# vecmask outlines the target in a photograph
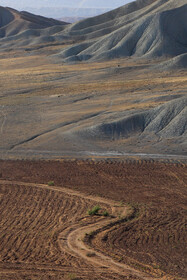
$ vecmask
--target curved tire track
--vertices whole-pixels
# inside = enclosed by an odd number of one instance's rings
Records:
[[[146,273],[144,273],[132,268],[124,263],[120,263],[109,257],[100,252],[96,251],[92,248],[91,249],[85,244],[84,240],[85,234],[94,231],[101,231],[105,228],[119,222],[118,216],[120,213],[123,217],[129,215],[132,210],[127,207],[120,206],[116,206],[116,201],[111,200],[84,194],[80,193],[76,191],[65,188],[54,186],[50,186],[43,184],[29,183],[13,181],[0,180],[1,184],[11,185],[26,186],[30,188],[29,192],[33,193],[32,187],[51,190],[51,191],[64,193],[76,198],[83,200],[88,200],[92,201],[96,203],[104,204],[111,208],[113,218],[109,218],[97,217],[95,222],[90,222],[90,224],[80,225],[80,223],[74,223],[61,232],[58,237],[58,241],[60,249],[67,252],[76,257],[79,257],[90,263],[95,266],[100,270],[111,272],[112,271],[122,276],[134,276],[133,280],[134,279],[141,279],[150,280],[155,279],[158,277],[151,276]],[[54,197],[55,193],[50,194]]]

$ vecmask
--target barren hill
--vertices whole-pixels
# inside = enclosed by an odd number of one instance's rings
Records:
[[[83,20],[73,24],[68,24],[23,12],[18,12],[9,8],[0,8],[0,56],[2,56],[0,74],[0,104],[1,108],[0,123],[1,132],[0,143],[0,149],[3,154],[24,154],[28,152],[45,157],[53,155],[76,154],[107,153],[112,151],[124,153],[139,154],[172,154],[186,156],[187,146],[186,138],[187,128],[187,101],[186,97],[187,83],[186,67],[187,63],[187,0],[138,0],[99,16]]]
[[[73,41],[74,45],[68,45],[64,50],[64,47],[56,53],[55,57],[65,62],[94,61],[125,57],[144,57],[149,59],[153,59],[159,57],[174,57],[183,54],[187,52],[187,22],[186,18],[187,10],[187,4],[186,0],[136,0],[136,1],[101,15],[79,21],[73,24],[68,25],[63,22],[35,15],[25,12],[21,12],[8,8],[0,7],[0,48],[8,48],[46,43],[57,43]]]
[[[15,47],[19,38],[19,44],[27,44],[29,38],[38,37],[45,35],[48,36],[55,31],[54,27],[61,31],[67,23],[61,21],[55,20],[51,18],[47,18],[29,13],[24,11],[23,12],[19,12],[11,8],[5,8],[0,6],[0,43],[2,47],[6,47],[8,42],[12,41]],[[46,30],[48,31],[43,31]]]
[[[104,14],[93,18],[84,20],[69,26],[66,30],[66,34],[73,36],[84,36],[84,42],[62,51],[59,56],[68,61],[100,60],[130,56],[153,58],[165,56],[166,57],[170,56],[172,57],[187,52],[187,22],[186,18],[187,10],[187,4],[186,0],[182,0],[178,1],[174,0],[138,0],[136,1]]]
[[[139,133],[148,133],[153,132],[164,138],[171,137],[186,135],[187,131],[187,119],[184,117],[187,116],[187,98],[179,98],[178,100],[172,101],[160,106],[142,113],[138,113],[127,116],[121,119],[119,119],[114,122],[103,124],[99,126],[94,127],[91,129],[92,131],[96,130],[98,136],[104,135],[105,137],[114,138],[127,137],[132,134]]]

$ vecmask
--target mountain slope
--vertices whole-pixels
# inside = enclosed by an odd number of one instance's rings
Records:
[[[32,13],[24,12],[19,12],[13,9],[9,8],[0,7],[0,44],[4,47],[8,46],[5,44],[10,41],[13,41],[13,43],[16,47],[16,41],[17,39],[22,40],[18,42],[20,43],[18,44],[27,44],[27,41],[29,37],[33,39],[33,37],[38,37],[42,36],[45,31],[44,30],[48,29],[47,33],[46,34],[48,37],[51,33],[51,27],[54,33],[54,26],[56,27],[58,31],[62,31],[66,25],[66,23],[60,21],[31,14]],[[20,35],[21,33],[21,36],[17,36]]]
[[[79,139],[78,142],[81,143],[81,139],[86,139],[88,143],[92,143],[93,147],[100,146],[104,142],[106,147],[109,142],[111,147],[116,148],[122,151],[129,151],[138,144],[140,150],[144,151],[144,147],[151,145],[157,148],[167,146],[170,141],[175,142],[174,147],[179,150],[182,146],[186,148],[187,140],[186,142],[187,132],[187,97],[181,97],[152,109],[132,113],[124,112],[124,117],[118,118],[114,117],[112,121],[110,120],[98,123],[95,125],[81,129],[74,133],[73,134],[75,139]],[[178,143],[178,146],[175,144]],[[186,152],[184,152],[185,156]]]
[[[68,25],[63,22],[35,15],[25,12],[19,12],[10,8],[6,8],[0,7],[0,48],[16,47],[37,44],[54,42],[59,43],[63,41],[72,40],[75,42],[73,46],[68,47],[60,52],[56,54],[56,59],[61,59],[66,62],[76,62],[88,60],[94,61],[131,56],[136,57],[156,58],[159,57],[174,57],[183,54],[187,52],[187,22],[186,18],[187,10],[187,5],[186,0],[138,0],[99,16],[82,20],[73,24]]]
[[[186,0],[177,1],[171,0],[139,0],[102,15],[81,21],[66,28],[65,33],[72,36],[84,36],[84,45],[78,44],[61,52],[59,56],[67,61],[101,60],[119,57],[129,56],[154,58],[164,56],[170,56],[172,57],[187,52],[187,22],[186,18],[187,10],[187,5]]]

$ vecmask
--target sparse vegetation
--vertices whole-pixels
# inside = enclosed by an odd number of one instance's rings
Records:
[[[98,215],[100,210],[101,210],[101,207],[98,205],[95,206],[91,209],[88,210],[88,215],[93,216],[94,215]],[[101,215],[106,217],[109,216],[109,215],[108,211],[105,210]]]
[[[48,186],[54,186],[54,181],[49,181],[48,184]]]
[[[104,211],[103,214],[103,216],[108,217],[106,216],[110,216],[109,215],[108,211]]]
[[[93,215],[97,215],[99,211],[101,208],[99,205],[97,205],[92,208],[93,209],[88,210],[88,215],[93,216]]]

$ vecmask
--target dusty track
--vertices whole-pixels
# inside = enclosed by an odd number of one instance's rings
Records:
[[[100,269],[94,272],[94,268],[79,258],[79,254],[75,253],[69,246],[68,238],[65,245],[61,246],[61,240],[63,232],[75,225],[80,223],[81,217],[86,215],[86,209],[99,199],[86,198],[82,195],[70,190],[42,185],[27,183],[29,184],[14,181],[8,182],[2,180],[0,183],[2,196],[6,197],[1,204],[1,210],[5,209],[5,205],[12,205],[8,215],[1,211],[2,220],[1,225],[2,231],[0,240],[1,248],[1,266],[0,279],[8,279],[12,273],[15,273],[15,279],[22,279],[23,275],[35,279],[33,275],[37,276],[39,272],[47,279],[55,278],[53,279],[66,279],[68,273],[78,271],[78,275],[83,279],[89,277],[88,272],[93,272],[99,277],[101,273]],[[107,279],[107,276],[104,276],[100,279]]]
[[[109,274],[112,271],[118,274],[126,277],[130,275],[136,278],[138,277],[141,279],[156,279],[151,276],[147,276],[146,274],[133,269],[126,265],[115,261],[111,258],[95,251],[87,247],[83,241],[86,234],[96,231],[102,231],[103,228],[110,228],[110,226],[118,224],[119,220],[118,216],[119,214],[123,217],[124,221],[126,216],[133,211],[127,206],[121,207],[123,206],[116,205],[115,201],[104,199],[97,197],[90,196],[86,196],[78,192],[58,187],[51,187],[47,185],[41,184],[34,184],[21,182],[0,180],[0,184],[5,185],[14,186],[14,185],[27,187],[30,188],[39,188],[41,189],[55,191],[80,198],[87,199],[100,204],[106,203],[111,209],[113,218],[111,222],[111,218],[107,219],[100,218],[93,223],[81,227],[79,223],[69,227],[66,230],[59,234],[58,242],[62,252],[66,252],[80,257],[84,259],[88,262],[101,268],[108,271]]]
[[[63,252],[64,252],[78,256],[95,265],[96,264],[104,270],[106,269],[110,270],[107,272],[109,273],[114,270],[115,273],[127,276],[128,274],[133,272],[133,274],[141,276],[141,273],[139,273],[134,270],[132,270],[124,265],[120,265],[115,262],[110,258],[106,257],[102,254],[97,254],[97,257],[89,258],[87,255],[90,250],[84,246],[84,254],[82,251],[82,242],[79,241],[85,233],[85,230],[89,232],[96,228],[101,228],[109,224],[111,220],[100,218],[99,217],[99,221],[93,224],[93,222],[89,225],[81,227],[79,223],[69,227],[66,230],[59,234],[59,244]],[[104,203],[109,205],[109,206],[113,205],[113,209],[115,209],[114,204],[117,204],[113,201],[107,200],[106,199],[98,198],[90,196],[85,196],[77,192],[69,190],[56,187],[50,187],[47,185],[35,184],[12,181],[8,181],[0,180],[0,184],[6,186],[6,185],[14,187],[14,186],[25,187],[29,188],[29,192],[34,188],[53,191],[62,193],[68,195],[70,195],[77,198],[86,200],[87,199],[97,203],[103,204]],[[122,273],[122,269],[124,270],[126,267],[126,271]],[[124,211],[124,215],[126,211],[126,206]],[[119,212],[119,207],[117,207],[117,208]],[[150,279],[149,277],[144,279]],[[115,213],[117,211],[112,211]],[[65,244],[63,243],[65,239]]]
[[[0,185],[1,213],[2,219],[1,226],[3,230],[0,236],[1,248],[0,262],[1,270],[0,279],[40,279],[36,276],[41,274],[41,279],[66,279],[69,272],[76,273],[78,279],[129,279],[163,279],[179,279],[168,275],[179,274],[183,277],[184,254],[185,230],[185,208],[186,164],[167,164],[154,162],[147,164],[143,161],[126,163],[116,162],[28,162],[24,162],[1,162],[1,180]],[[114,201],[125,200],[138,208],[139,217],[118,224],[119,218],[88,217],[86,213],[87,209],[98,203],[116,217],[116,210],[122,211],[122,201],[120,205]],[[44,182],[55,178],[59,187],[49,186]],[[85,234],[97,229],[96,233],[90,238],[85,239]],[[105,198],[96,197],[88,193],[92,193],[105,196]],[[180,268],[174,270],[173,260]],[[141,194],[138,188],[141,184]],[[17,276],[12,278],[12,272]],[[148,277],[146,272],[153,276]],[[132,203],[134,199],[138,204]],[[27,183],[29,180],[35,183]],[[168,260],[167,266],[164,261]],[[98,182],[102,184],[102,189]],[[83,238],[86,244],[82,242]]]
[[[136,270],[131,268],[125,264],[121,264],[113,260],[113,259],[102,254],[89,249],[83,242],[84,238],[86,234],[98,230],[102,230],[102,228],[109,227],[113,224],[117,224],[119,221],[118,215],[120,214],[125,221],[125,216],[129,216],[132,211],[129,206],[123,206],[116,205],[117,202],[115,201],[104,199],[98,197],[88,196],[82,194],[78,192],[58,187],[51,187],[47,185],[41,184],[34,184],[14,181],[10,181],[0,180],[0,184],[5,185],[12,186],[16,185],[31,188],[36,188],[58,192],[75,197],[82,198],[86,200],[90,200],[96,203],[103,204],[107,204],[111,209],[112,222],[111,218],[107,218],[99,217],[96,221],[82,227],[79,223],[69,227],[66,230],[59,234],[59,245],[63,251],[61,252],[67,251],[66,252],[82,258],[94,265],[108,271],[108,273],[114,272],[125,277],[130,275],[138,279],[137,276],[141,279],[154,279],[154,278]],[[89,254],[93,254],[90,258]]]

